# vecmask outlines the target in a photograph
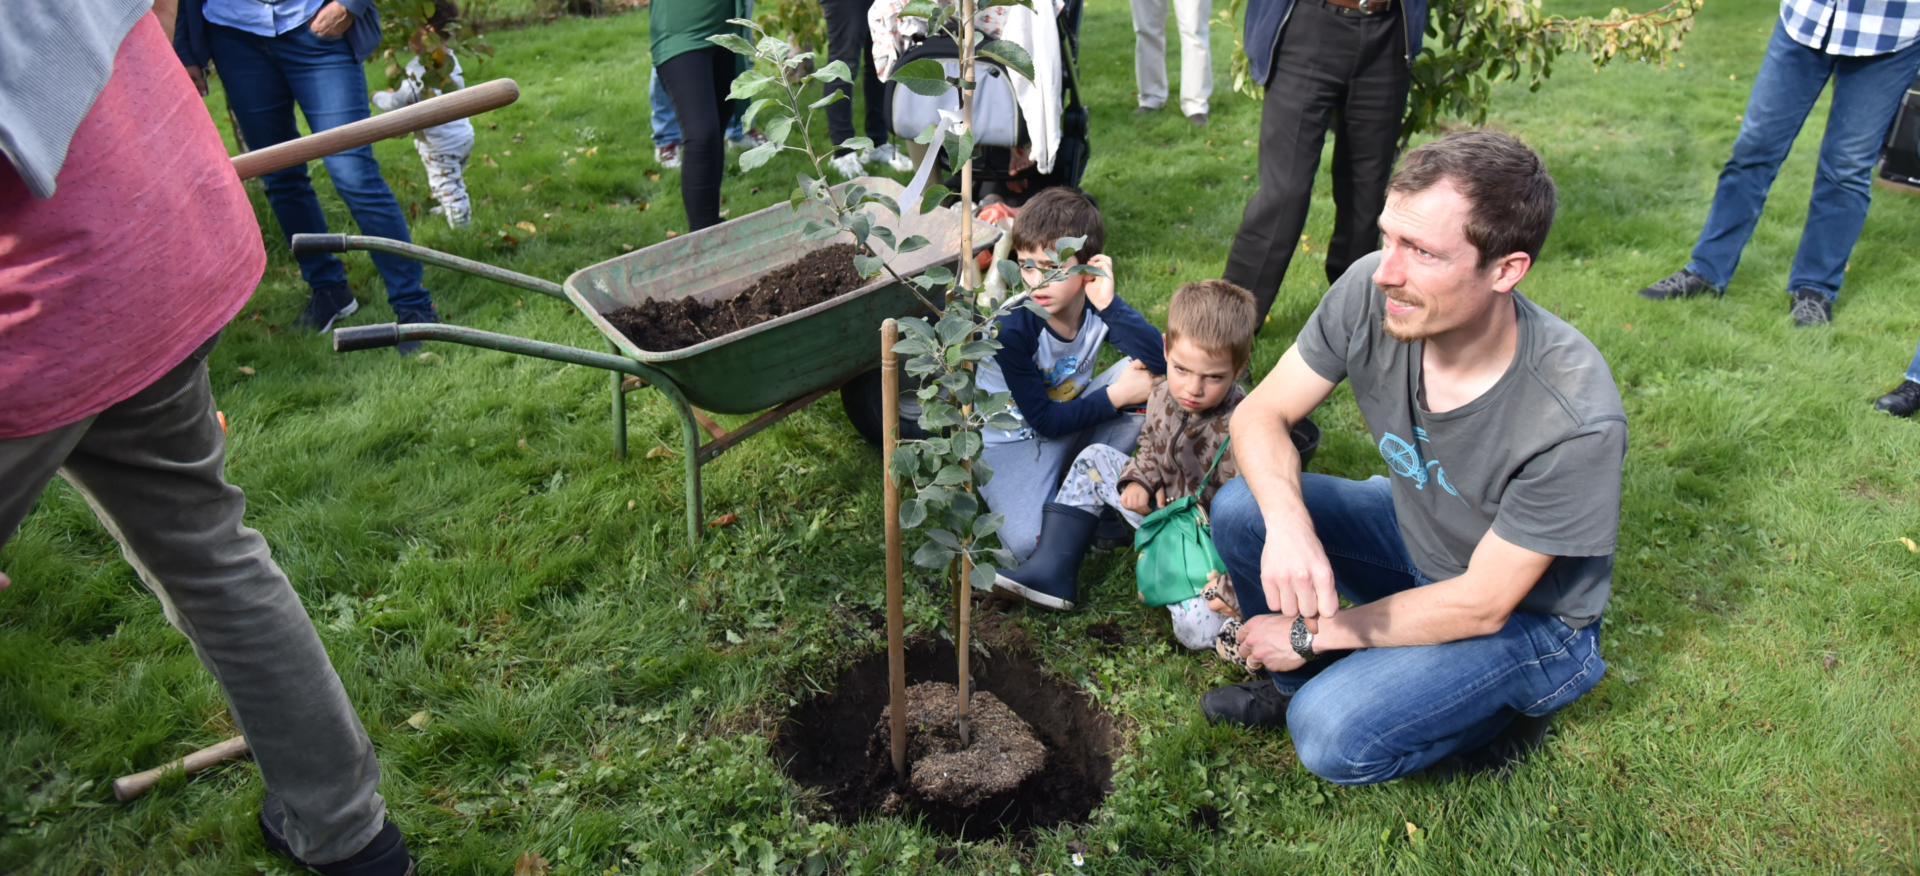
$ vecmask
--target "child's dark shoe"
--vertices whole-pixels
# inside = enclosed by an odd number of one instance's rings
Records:
[[[1119,513],[1111,507],[1102,505],[1102,511],[1096,528],[1092,546],[1095,551],[1107,552],[1132,545],[1134,536],[1133,530]]]
[[[1001,594],[1037,607],[1061,611],[1073,610],[1077,593],[1077,576],[1099,520],[1096,514],[1072,506],[1049,502],[1044,506],[1041,532],[1035,550],[1019,568],[998,572],[993,588]]]

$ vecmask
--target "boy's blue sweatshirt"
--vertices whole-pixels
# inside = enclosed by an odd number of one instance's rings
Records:
[[[1064,437],[1120,415],[1110,402],[1105,387],[1083,391],[1095,373],[1094,357],[1101,342],[1109,342],[1156,374],[1166,373],[1162,334],[1116,294],[1105,310],[1097,308],[1090,301],[1084,306],[1080,327],[1071,341],[1053,332],[1045,319],[1019,306],[998,319],[1001,348],[991,360],[984,361],[978,375],[979,386],[991,392],[1009,391],[1026,428],[1011,432],[989,429],[985,436],[989,444],[1026,439],[1036,434],[1049,438]]]

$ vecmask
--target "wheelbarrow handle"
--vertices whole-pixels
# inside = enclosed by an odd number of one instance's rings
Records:
[[[566,296],[564,287],[557,283],[472,260],[439,252],[419,245],[380,237],[339,234],[301,234],[292,235],[290,247],[294,255],[342,253],[361,250],[388,253],[513,286],[564,300]]]
[[[441,341],[635,375],[657,386],[671,383],[670,379],[647,364],[628,357],[444,323],[386,324],[336,328],[333,333],[334,350],[342,352],[392,346],[405,341]]]
[[[386,139],[461,119],[513,103],[519,96],[518,84],[510,79],[496,79],[440,95],[405,108],[242,154],[231,160],[240,179],[249,179]]]
[[[343,327],[333,331],[333,347],[335,351],[346,352],[395,346],[401,342],[399,325],[392,323],[361,326]]]

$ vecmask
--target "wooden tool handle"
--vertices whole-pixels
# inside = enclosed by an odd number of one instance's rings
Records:
[[[404,108],[237,156],[231,160],[240,179],[249,179],[367,144],[457,120],[513,103],[520,96],[517,84],[513,79],[497,79],[441,95]]]
[[[127,802],[144,794],[166,773],[177,770],[190,775],[217,763],[246,753],[249,749],[244,736],[236,736],[224,741],[191,753],[182,759],[148,770],[116,779],[113,783],[113,790],[116,800]]]

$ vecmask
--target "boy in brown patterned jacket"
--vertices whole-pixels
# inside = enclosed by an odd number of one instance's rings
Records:
[[[1076,578],[1103,504],[1115,508],[1136,528],[1144,516],[1171,500],[1199,492],[1204,508],[1217,490],[1238,474],[1229,449],[1209,480],[1200,483],[1227,435],[1231,412],[1246,393],[1234,380],[1247,364],[1257,324],[1253,298],[1246,290],[1223,280],[1205,280],[1182,285],[1169,303],[1165,344],[1167,375],[1154,381],[1136,454],[1131,457],[1103,443],[1087,446],[1075,459],[1045,517],[1038,547],[1025,565],[999,574],[1026,585]],[[1202,596],[1169,606],[1178,638],[1192,650],[1212,648],[1226,617],[1210,609]]]

